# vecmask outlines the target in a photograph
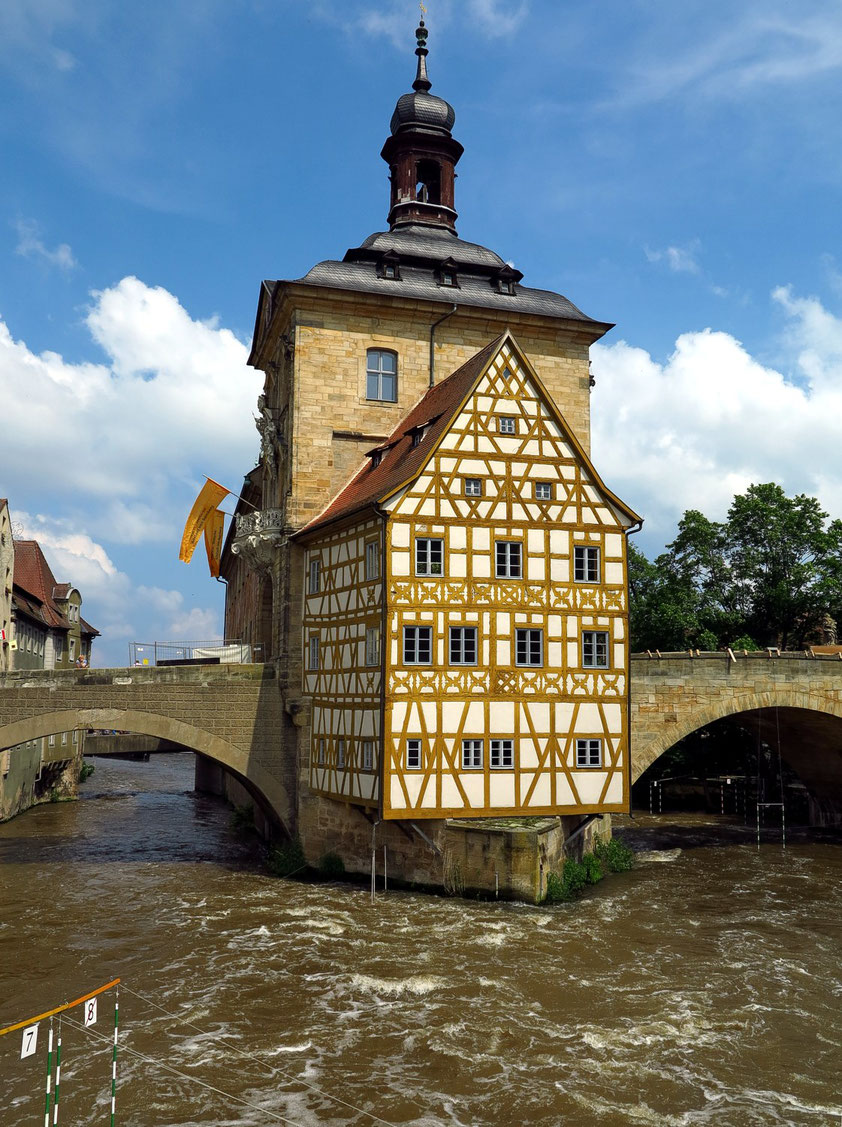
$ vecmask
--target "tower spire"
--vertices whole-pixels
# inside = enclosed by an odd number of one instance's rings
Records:
[[[427,73],[426,60],[428,53],[426,43],[428,31],[422,14],[415,34],[417,45],[415,53],[418,57],[417,72],[415,80],[412,85],[414,90],[421,92],[426,92],[430,90],[431,84]]]

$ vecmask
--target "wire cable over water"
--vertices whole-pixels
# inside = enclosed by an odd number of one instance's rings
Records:
[[[151,999],[130,988],[123,982],[121,988],[172,1020],[188,1027],[199,1033],[211,1043],[219,1045],[240,1057],[251,1061],[275,1075],[283,1079],[286,1083],[300,1085],[322,1098],[330,1100],[360,1115],[366,1116],[371,1122],[381,1124],[385,1127],[396,1127],[396,1125],[331,1093],[325,1092],[299,1077],[283,1071],[259,1056],[245,1051],[232,1044],[224,1038],[216,1037],[192,1021],[172,1013]],[[161,1065],[174,1071],[171,1066]]]

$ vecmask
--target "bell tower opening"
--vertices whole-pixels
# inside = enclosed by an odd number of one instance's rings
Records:
[[[429,159],[418,161],[416,167],[416,199],[426,203],[441,204],[441,168],[438,162]]]

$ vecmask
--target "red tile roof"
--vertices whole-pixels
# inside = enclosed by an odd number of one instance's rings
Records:
[[[70,629],[70,623],[55,602],[55,598],[65,598],[73,588],[71,584],[57,584],[53,574],[38,542],[34,540],[14,540],[15,551],[13,580],[14,584],[31,608],[33,602],[40,604],[42,620],[48,625],[60,629]],[[86,625],[94,634],[98,633],[94,628]]]
[[[445,434],[461,407],[508,334],[504,333],[493,340],[447,378],[430,389],[395,428],[387,440],[374,449],[382,452],[382,460],[376,466],[370,461],[358,471],[321,513],[294,535],[302,536],[325,524],[357,512],[377,502],[385,499],[401,486],[419,475],[441,437]],[[428,426],[423,442],[416,446],[412,446],[412,430]]]

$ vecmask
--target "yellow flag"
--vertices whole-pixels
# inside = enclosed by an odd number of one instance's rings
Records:
[[[207,522],[211,515],[230,491],[208,477],[193,506],[186,522],[179,553],[179,560],[189,563]]]
[[[204,540],[211,577],[217,578],[220,573],[220,562],[223,537],[224,513],[216,508],[210,515],[204,527]]]

